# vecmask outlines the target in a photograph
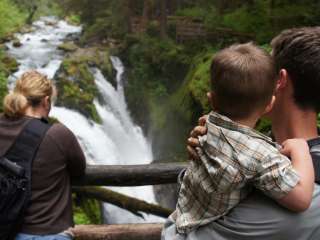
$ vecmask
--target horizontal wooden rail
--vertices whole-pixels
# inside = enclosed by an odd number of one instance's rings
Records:
[[[165,164],[163,163],[161,164],[133,165],[91,165],[87,166],[86,173],[82,179],[78,179],[73,181],[73,185],[84,186],[133,186],[154,185],[163,184],[176,183],[178,174],[188,165],[184,163],[169,163]]]
[[[160,240],[161,236],[161,230],[164,224],[127,224],[125,225],[99,225],[101,226],[93,225],[80,225],[75,227],[72,231],[75,237],[75,240],[129,240],[127,239],[134,240],[140,240],[144,239],[151,240]]]

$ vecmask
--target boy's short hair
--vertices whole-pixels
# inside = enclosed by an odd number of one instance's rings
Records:
[[[270,101],[275,89],[277,75],[275,65],[270,55],[262,49],[251,43],[244,44],[236,44],[224,49],[220,51],[214,56],[211,67],[211,82],[212,90],[214,91],[217,111],[233,119],[239,119],[247,117],[256,111],[266,106]]]
[[[285,30],[272,40],[271,44],[274,52],[272,54],[275,60],[277,71],[281,69],[286,69],[292,81],[294,92],[294,99],[297,105],[303,108],[311,109],[320,112],[320,92],[319,94],[320,86],[320,27],[304,27],[300,28],[296,28]]]

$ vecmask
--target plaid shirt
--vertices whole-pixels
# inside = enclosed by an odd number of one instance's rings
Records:
[[[284,196],[294,188],[299,181],[299,177],[296,172],[292,167],[290,160],[279,152],[279,145],[275,144],[270,138],[248,127],[235,123],[228,118],[211,111],[207,121],[207,126],[208,130],[207,135],[199,137],[201,148],[197,149],[201,160],[195,160],[191,162],[183,178],[181,186],[176,210],[173,216],[176,221],[177,230],[181,233],[187,233],[200,225],[204,225],[217,219],[224,215],[248,195],[253,186],[259,189],[267,195],[275,199],[278,199]]]

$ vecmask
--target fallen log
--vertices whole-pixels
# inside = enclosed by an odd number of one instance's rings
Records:
[[[188,165],[184,163],[169,163],[167,164],[158,164],[136,165],[91,165],[87,166],[86,173],[84,177],[73,181],[73,185],[82,186],[132,186],[153,185],[173,183],[176,183],[178,174]]]
[[[141,200],[121,194],[105,188],[99,187],[72,187],[73,192],[83,195],[89,198],[93,198],[100,201],[110,203],[119,207],[127,210],[140,217],[144,216],[140,213],[143,212],[166,218],[173,212],[173,210],[165,208],[161,206],[154,204],[149,203],[145,201]]]
[[[80,225],[71,230],[75,237],[75,240],[141,240],[145,239],[152,240],[160,240],[161,236],[161,230],[164,224],[127,224],[125,225],[98,225],[100,226],[92,225]]]

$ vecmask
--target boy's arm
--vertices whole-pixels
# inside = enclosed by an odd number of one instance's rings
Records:
[[[313,194],[314,182],[314,172],[312,160],[307,142],[302,139],[289,139],[283,143],[283,148],[281,151],[281,153],[291,158],[292,166],[298,173],[300,177],[300,181],[298,183],[287,195],[282,198],[278,200],[279,203],[290,210],[299,212],[307,209],[310,205],[312,198]]]
[[[309,148],[305,140],[301,139],[291,139],[283,143],[283,155],[279,152],[273,151],[265,154],[265,156],[262,160],[258,162],[256,168],[257,174],[254,178],[254,185],[264,193],[274,199],[282,205],[290,210],[298,212],[303,211],[308,208],[311,202],[313,192],[314,176],[314,172],[311,157],[309,152]],[[292,158],[292,163],[284,154],[285,154]]]

